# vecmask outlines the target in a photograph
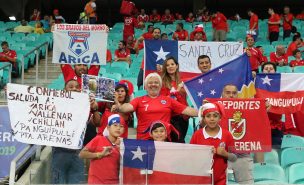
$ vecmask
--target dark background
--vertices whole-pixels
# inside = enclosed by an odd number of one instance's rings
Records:
[[[281,13],[284,5],[288,5],[291,7],[291,11],[295,14],[299,13],[304,7],[304,0],[253,0],[249,1],[243,0],[133,0],[138,8],[144,8],[149,15],[150,11],[154,8],[158,9],[162,14],[165,8],[170,8],[172,12],[179,12],[185,16],[191,11],[195,11],[205,5],[211,10],[221,10],[228,18],[238,12],[242,18],[248,18],[246,11],[250,8],[257,12],[260,18],[268,18],[267,11],[268,7],[272,7],[279,13]],[[24,19],[28,20],[34,8],[40,9],[42,15],[51,14],[53,9],[59,9],[61,15],[65,18],[68,23],[75,23],[79,16],[79,13],[83,11],[85,4],[90,0],[0,0],[0,20],[8,21],[8,16],[14,16],[19,20]],[[121,0],[96,0],[99,23],[105,23],[111,26],[116,22],[122,21],[122,17],[119,13],[119,11]]]

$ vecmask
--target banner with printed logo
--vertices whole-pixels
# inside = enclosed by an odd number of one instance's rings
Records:
[[[269,121],[266,109],[265,100],[261,99],[254,99],[206,99],[210,102],[218,102],[224,105],[225,117],[222,118],[221,123],[222,128],[229,130],[232,135],[234,139],[234,148],[231,149],[232,152],[241,153],[246,152],[270,152],[272,147],[271,138],[271,130]]]
[[[51,89],[41,87],[29,86],[9,83],[7,86],[7,95],[8,105],[11,123],[12,133],[15,139],[20,142],[31,144],[44,145],[67,148],[74,149],[78,149],[82,148],[84,136],[90,109],[89,97],[88,94],[68,91]]]
[[[53,39],[54,37],[53,58],[52,63],[67,64],[79,64],[102,65],[106,65],[107,36],[108,38],[108,27],[105,25],[98,25],[76,24],[57,24],[54,26]]]

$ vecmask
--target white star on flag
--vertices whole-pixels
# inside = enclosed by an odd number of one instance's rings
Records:
[[[268,78],[268,76],[267,74],[265,78],[260,78],[263,80],[262,84],[268,84],[270,87],[271,85],[270,81],[274,79],[272,79]]]
[[[201,78],[199,80],[200,85],[201,84],[205,81]]]
[[[201,97],[202,95],[203,97],[203,93],[202,92],[198,92],[197,96]]]
[[[143,155],[147,154],[146,153],[141,151],[141,149],[138,145],[137,150],[138,151],[131,151],[134,155],[133,154],[132,160],[138,159],[142,161],[143,163]]]
[[[218,70],[220,71],[218,72],[222,74],[224,70],[221,68]]]
[[[162,47],[162,45],[159,51],[153,51],[157,56],[156,62],[161,59],[165,60],[167,55],[171,52],[165,52]]]
[[[210,78],[209,81],[212,81],[212,78]]]
[[[210,94],[215,95],[213,94],[217,94],[216,93],[215,89],[214,89],[210,91]]]

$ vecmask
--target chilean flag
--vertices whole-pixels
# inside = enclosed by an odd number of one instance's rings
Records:
[[[211,146],[207,146],[187,144],[164,142],[140,140],[124,139],[121,145],[121,149],[122,161],[120,184],[211,184],[212,180],[210,171],[211,171],[213,156]]]
[[[278,114],[285,114],[294,113],[300,111],[304,111],[303,101],[304,99],[304,75],[299,73],[277,73],[273,74],[257,74],[255,84],[257,94],[256,95],[257,98],[262,98],[267,100],[271,105],[270,112]]]
[[[197,60],[200,55],[206,55],[210,57],[212,64],[212,68],[215,68],[225,63],[242,55],[243,53],[243,44],[238,42],[209,42],[187,41],[181,41],[159,40],[150,40],[148,39],[144,41],[145,63],[145,75],[146,77],[149,73],[156,72],[157,68],[156,69],[157,64],[162,65],[165,59],[169,57],[174,57],[178,62],[179,66],[179,70],[182,80],[185,81],[201,74],[201,72],[198,67]]]

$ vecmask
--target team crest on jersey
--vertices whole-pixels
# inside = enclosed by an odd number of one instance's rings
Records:
[[[233,118],[228,119],[229,130],[235,140],[239,140],[243,138],[246,132],[246,119],[242,118],[242,112],[238,111],[237,111],[233,113]]]
[[[80,56],[85,53],[85,52],[89,50],[89,45],[87,40],[90,36],[90,33],[88,32],[68,32],[68,35],[71,37],[69,45],[69,50],[73,52],[73,53],[79,57]]]
[[[161,104],[166,104],[166,100],[161,100]]]

